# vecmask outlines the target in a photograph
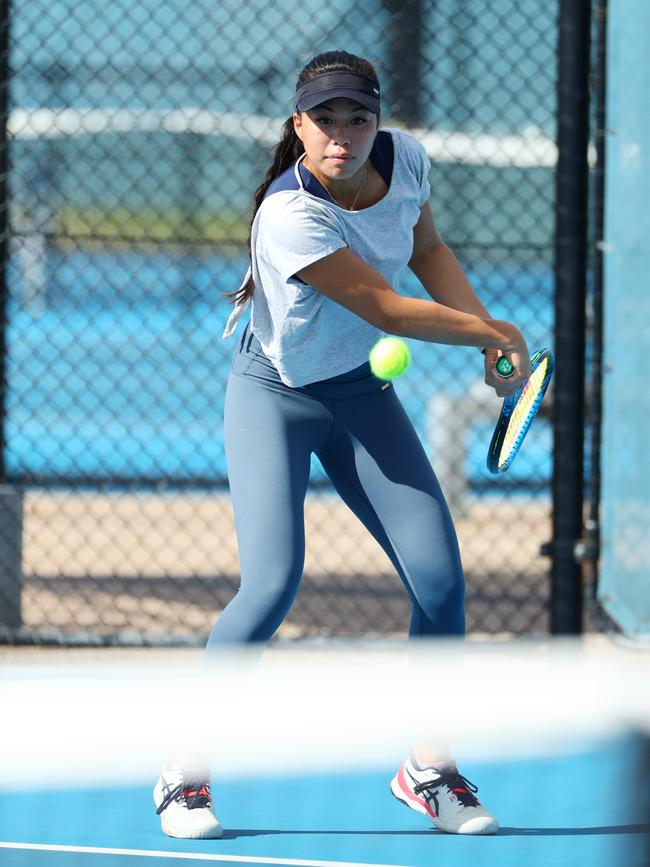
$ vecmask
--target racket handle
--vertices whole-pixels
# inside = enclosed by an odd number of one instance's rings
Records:
[[[500,356],[496,363],[496,370],[497,374],[503,378],[509,378],[514,374],[515,370],[514,366],[511,363],[505,356]]]

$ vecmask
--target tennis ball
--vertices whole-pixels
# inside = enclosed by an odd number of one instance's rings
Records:
[[[384,380],[390,380],[403,374],[410,364],[411,356],[408,346],[401,340],[395,337],[386,337],[379,340],[371,350],[369,358],[371,371],[378,378]]]

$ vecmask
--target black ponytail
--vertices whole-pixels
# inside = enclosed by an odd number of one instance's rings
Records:
[[[283,123],[281,139],[273,150],[273,160],[260,185],[255,191],[253,198],[253,206],[252,215],[249,226],[247,245],[249,257],[251,257],[251,238],[253,221],[268,189],[272,182],[289,167],[294,164],[304,151],[303,143],[297,135],[294,128],[293,115]],[[229,299],[235,305],[246,303],[255,288],[252,276],[237,292],[226,293],[225,297]]]
[[[293,115],[283,123],[281,139],[273,150],[273,160],[260,185],[255,191],[253,198],[253,207],[249,228],[247,245],[249,257],[251,257],[251,241],[252,227],[255,217],[269,187],[276,178],[297,161],[304,152],[304,147],[294,128]],[[332,51],[317,55],[306,65],[298,76],[296,88],[319,75],[330,72],[351,72],[366,76],[378,83],[376,71],[369,61],[343,51]],[[234,305],[245,304],[249,299],[255,289],[252,275],[238,291],[224,294]]]

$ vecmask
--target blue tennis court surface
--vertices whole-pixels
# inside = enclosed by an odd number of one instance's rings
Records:
[[[588,744],[565,755],[535,759],[463,763],[460,770],[480,787],[480,798],[500,819],[501,829],[496,837],[460,837],[433,831],[424,817],[405,808],[390,795],[388,785],[393,769],[369,773],[305,775],[271,779],[264,776],[214,782],[216,811],[226,831],[220,841],[173,840],[161,834],[149,787],[79,791],[74,789],[75,768],[70,766],[70,789],[45,792],[15,790],[0,792],[0,864],[50,867],[150,865],[186,862],[228,864],[352,865],[356,864],[453,867],[470,864],[520,867],[524,865],[606,867],[645,867],[649,862],[647,818],[639,813],[643,802],[639,740],[629,737]]]

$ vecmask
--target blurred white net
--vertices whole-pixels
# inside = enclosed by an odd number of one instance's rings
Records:
[[[647,655],[605,644],[513,642],[488,645],[470,642],[464,644],[425,644],[407,653],[405,646],[344,644],[334,648],[274,648],[267,652],[258,668],[246,657],[221,655],[218,666],[203,665],[198,654],[171,663],[163,656],[151,656],[151,662],[115,661],[115,656],[81,665],[6,663],[0,676],[4,711],[0,753],[0,788],[16,782],[41,787],[77,784],[152,780],[171,751],[207,755],[220,775],[296,773],[302,769],[375,768],[396,764],[413,746],[450,740],[454,755],[488,760],[550,754],[626,732],[650,732],[650,697]]]

